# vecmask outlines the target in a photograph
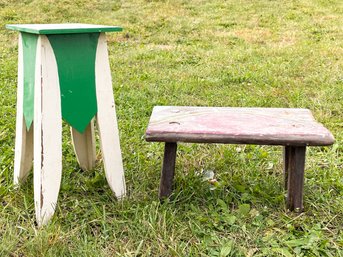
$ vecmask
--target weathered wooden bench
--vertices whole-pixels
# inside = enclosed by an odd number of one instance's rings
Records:
[[[287,208],[291,210],[303,211],[303,191],[305,158],[306,146],[322,146],[334,144],[334,136],[321,124],[315,121],[309,109],[273,108],[234,108],[212,107],[197,107],[155,106],[146,132],[146,141],[165,142],[164,158],[162,168],[159,195],[161,199],[169,196],[172,191],[172,184],[174,176],[177,142],[208,143],[237,144],[278,145],[284,146],[284,165],[285,187],[287,191]]]

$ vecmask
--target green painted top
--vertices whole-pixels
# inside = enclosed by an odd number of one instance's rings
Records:
[[[114,26],[96,25],[90,24],[68,23],[65,24],[10,24],[6,25],[7,30],[8,29],[35,34],[64,34],[87,33],[111,32],[119,31],[122,31],[122,27]]]

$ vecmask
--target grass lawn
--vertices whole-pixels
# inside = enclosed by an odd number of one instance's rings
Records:
[[[0,0],[0,246],[0,256],[287,256],[343,256],[343,22],[343,0],[261,0],[257,1],[191,0],[117,0]],[[63,128],[63,177],[56,214],[50,224],[38,230],[35,223],[32,172],[20,189],[12,187],[16,105],[17,33],[5,30],[5,24],[22,23],[56,23],[78,22],[124,26],[124,32],[108,34],[110,59],[128,193],[125,200],[118,202],[111,192],[105,179],[99,150],[97,167],[92,171],[83,172],[78,167],[73,151],[67,123]],[[181,144],[178,152],[174,193],[170,201],[161,204],[157,197],[163,149],[163,144],[145,142],[144,135],[151,111],[154,105],[229,106],[238,107],[298,107],[311,109],[316,119],[324,124],[335,135],[336,143],[331,147],[310,147],[307,153],[304,195],[304,212],[300,214],[291,213],[286,210],[283,186],[282,148],[267,146]],[[211,184],[203,176],[213,170],[217,183]]]

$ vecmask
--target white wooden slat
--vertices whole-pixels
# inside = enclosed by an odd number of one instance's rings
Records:
[[[23,50],[21,33],[19,33],[18,48],[18,80],[17,97],[16,130],[15,149],[14,172],[14,184],[16,185],[25,180],[28,174],[32,167],[33,153],[33,133],[32,124],[30,129],[31,130],[27,131],[23,114],[23,106],[24,86],[23,75],[24,77],[23,56]]]
[[[124,197],[126,193],[125,179],[120,146],[119,133],[116,115],[112,84],[111,74],[108,56],[106,38],[104,33],[101,33],[98,42],[96,60],[96,89],[98,109],[97,117],[96,117],[99,134],[104,166],[106,177],[110,187],[118,199]]]
[[[77,130],[71,127],[70,129],[71,131],[73,145],[77,160],[82,170],[90,170],[94,168],[96,159],[96,150],[94,130],[94,124],[93,120],[92,120],[83,133],[78,132]]]
[[[34,117],[34,194],[37,223],[40,226],[46,224],[51,218],[55,211],[60,186],[62,170],[62,123],[61,116],[60,93],[57,66],[52,48],[46,36],[40,35],[38,39],[38,43],[36,69]]]

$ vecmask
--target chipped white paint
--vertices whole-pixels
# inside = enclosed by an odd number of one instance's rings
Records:
[[[27,131],[24,118],[23,111],[24,82],[23,79],[24,75],[23,60],[23,47],[22,42],[21,33],[19,34],[18,49],[18,75],[17,98],[17,103],[16,126],[15,154],[14,169],[14,184],[16,185],[19,183],[24,181],[32,167],[33,153],[33,131],[32,124],[30,129],[31,130]]]
[[[94,168],[96,159],[96,147],[95,143],[94,124],[93,119],[82,134],[72,127],[70,128],[71,132],[74,149],[77,159],[78,162],[82,170],[90,170]]]
[[[38,38],[37,46],[36,67],[34,103],[34,194],[37,224],[40,226],[46,224],[51,218],[55,211],[60,186],[62,170],[62,123],[61,116],[60,93],[57,66],[52,48],[46,36],[42,35]]]
[[[98,112],[96,117],[99,134],[104,166],[106,177],[110,187],[115,194],[117,198],[121,198],[125,196],[126,192],[124,173],[120,145],[119,134],[114,101],[110,68],[105,34],[101,33],[99,37],[96,58],[96,91],[98,107]]]
[[[24,89],[23,80],[23,50],[21,37],[19,37],[18,88],[17,111],[16,140],[14,183],[16,184],[25,178],[32,166],[32,160],[34,156],[34,198],[37,222],[39,227],[45,224],[52,218],[56,208],[62,173],[62,126],[59,82],[57,65],[53,50],[46,35],[39,35],[37,43],[35,77],[34,104],[34,120],[29,132],[26,128],[23,113],[23,93]],[[125,180],[120,147],[119,134],[114,101],[110,69],[105,34],[101,33],[98,44],[96,62],[96,91],[98,106],[98,112],[96,118],[98,128],[106,178],[112,190],[118,199],[124,197],[126,193]],[[79,163],[82,169],[87,170],[94,168],[96,159],[94,125],[93,120],[82,134],[71,128],[72,138],[75,152]]]

